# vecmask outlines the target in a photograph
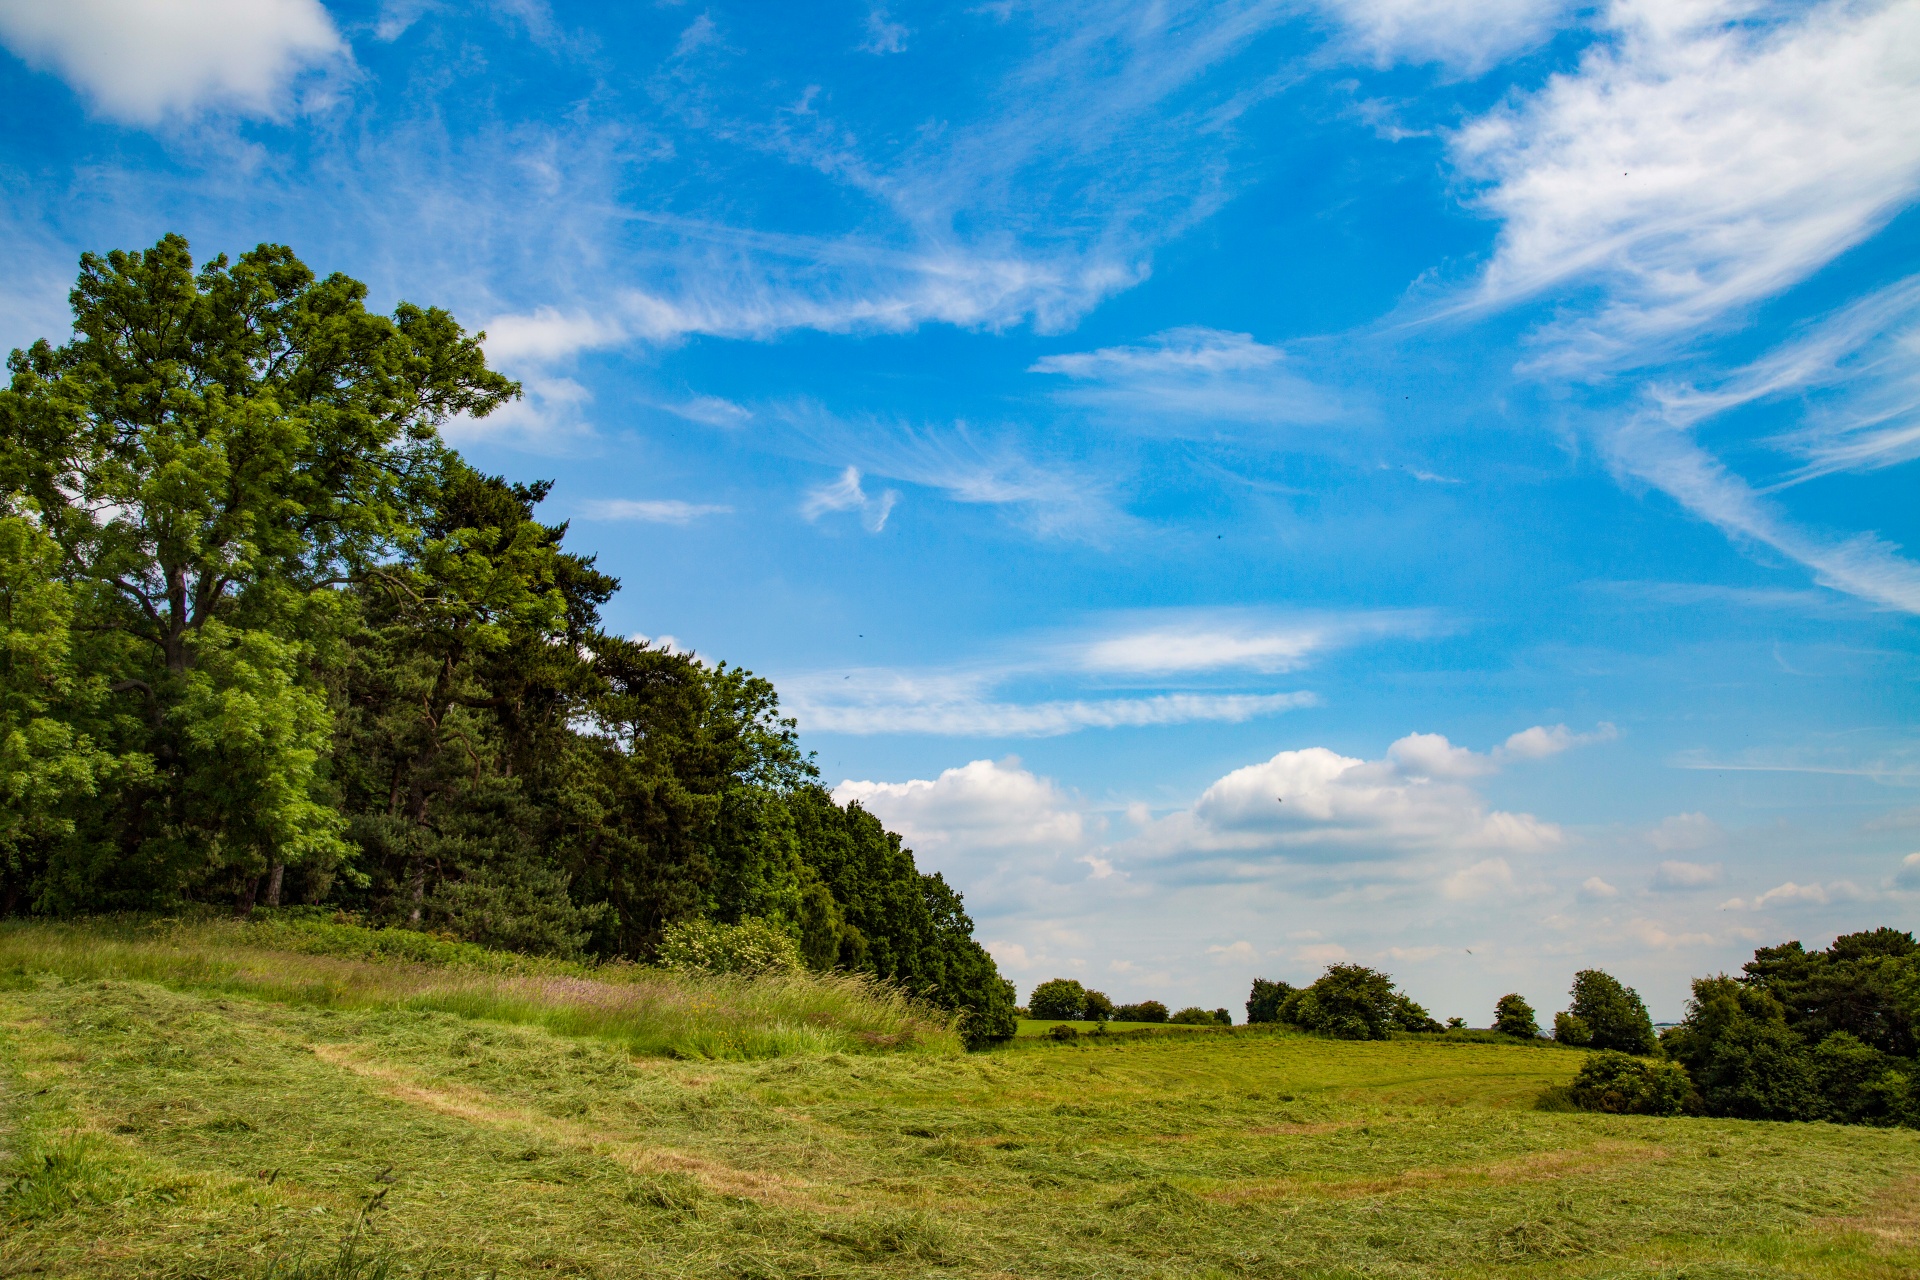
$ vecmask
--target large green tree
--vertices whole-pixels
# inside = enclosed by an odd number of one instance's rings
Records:
[[[486,366],[480,347],[445,312],[402,304],[390,318],[367,310],[365,286],[340,275],[320,279],[284,247],[262,246],[232,262],[221,256],[196,271],[186,241],[170,235],[145,252],[85,255],[73,294],[74,338],[58,348],[43,340],[10,356],[11,386],[0,397],[1,477],[56,550],[58,577],[73,590],[73,628],[111,639],[92,650],[108,692],[141,708],[109,748],[153,763],[120,803],[133,818],[84,860],[116,866],[104,896],[88,892],[103,876],[71,867],[48,867],[43,893],[69,906],[193,891],[221,881],[250,901],[262,875],[304,856],[340,854],[339,821],[316,790],[327,709],[304,692],[338,619],[336,587],[378,571],[401,539],[444,456],[435,427],[453,413],[486,414],[518,389]],[[271,797],[272,821],[261,821],[261,797]]]
[[[13,352],[0,418],[0,907],[52,911],[295,898],[510,948],[650,959],[671,924],[698,919],[784,933],[811,967],[861,970],[958,1011],[974,1043],[1012,1034],[1012,990],[976,941],[959,895],[863,810],[831,800],[767,680],[608,634],[599,613],[620,585],[537,516],[549,486],[481,474],[441,443],[437,428],[452,415],[484,416],[518,392],[447,313],[401,304],[389,317],[368,310],[364,285],[339,275],[322,278],[275,245],[196,268],[184,240],[169,236],[149,250],[82,259],[72,341]]]

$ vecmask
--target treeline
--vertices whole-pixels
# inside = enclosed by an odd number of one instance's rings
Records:
[[[1751,1119],[1808,1120],[1920,1127],[1920,949],[1911,933],[1885,927],[1839,937],[1824,951],[1808,951],[1797,941],[1757,950],[1738,976],[1718,975],[1695,980],[1685,1020],[1661,1034],[1657,1049],[1664,1061],[1647,1061],[1622,1052],[1595,1054],[1574,1084],[1574,1099],[1593,1109],[1663,1114],[1686,1112]]]
[[[975,1043],[1013,1033],[1013,992],[973,936],[960,896],[858,805],[838,806],[822,787],[768,681],[609,634],[599,613],[620,585],[535,514],[549,487],[480,474],[439,438],[452,416],[483,417],[520,393],[446,311],[401,304],[390,317],[367,311],[365,286],[340,274],[319,278],[283,246],[194,267],[186,241],[169,235],[148,251],[82,258],[70,342],[13,351],[0,407],[0,912],[60,914],[203,904],[321,904],[494,946],[555,954],[650,959],[676,921],[764,922],[791,939],[808,966],[868,972],[966,1014]]]
[[[1164,1002],[1153,1000],[1117,1005],[1103,992],[1086,988],[1078,980],[1057,978],[1037,985],[1030,994],[1028,1005],[1015,1011],[1024,1016],[1044,1020],[1091,1021],[1100,1024],[1111,1022],[1186,1025],[1232,1025],[1231,1015],[1225,1008],[1209,1011],[1196,1006],[1188,1006],[1170,1014]]]
[[[1884,927],[1839,937],[1824,951],[1807,951],[1799,941],[1758,949],[1739,975],[1695,979],[1684,1021],[1657,1033],[1640,994],[1601,970],[1581,970],[1570,987],[1570,1006],[1553,1017],[1553,1042],[1592,1051],[1565,1095],[1575,1106],[1607,1112],[1920,1126],[1920,947],[1910,932]],[[1255,978],[1247,1005],[1248,1022],[1285,1024],[1344,1039],[1385,1039],[1396,1033],[1446,1031],[1396,989],[1389,975],[1358,965],[1335,965],[1307,988]],[[1543,1039],[1534,1009],[1512,992],[1497,1001],[1492,1030],[1522,1041]]]

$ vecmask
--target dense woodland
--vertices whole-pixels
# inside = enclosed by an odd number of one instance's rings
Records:
[[[186,241],[171,235],[147,251],[83,257],[70,342],[11,353],[11,388],[0,394],[0,913],[319,904],[501,947],[569,955],[652,958],[667,927],[683,920],[764,921],[793,938],[808,965],[869,972],[965,1013],[974,1042],[1011,1035],[1013,992],[973,937],[960,896],[860,807],[833,803],[766,680],[608,634],[599,613],[620,586],[536,514],[547,488],[478,473],[441,440],[438,427],[454,416],[483,417],[520,393],[447,312],[402,303],[390,317],[367,310],[365,286],[340,274],[319,278],[282,246],[194,267]]]

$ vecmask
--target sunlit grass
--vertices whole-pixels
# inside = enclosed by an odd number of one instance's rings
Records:
[[[1920,1135],[1905,1130],[1543,1112],[1535,1100],[1578,1070],[1582,1055],[1549,1047],[1434,1037],[1355,1044],[1265,1028],[1052,1042],[1034,1038],[989,1054],[794,1052],[780,1058],[635,1056],[624,1036],[653,977],[555,966],[516,972],[509,957],[464,968],[258,950],[225,924],[204,935],[131,925],[0,932],[0,1275],[248,1280],[297,1277],[1131,1277],[1670,1280],[1893,1280],[1920,1274]],[[262,998],[270,978],[315,999]],[[766,988],[770,1011],[805,999]],[[714,988],[741,1017],[748,994]]]
[[[402,931],[295,922],[121,920],[75,923],[11,922],[0,924],[0,971],[53,974],[68,980],[119,979],[332,1009],[402,1008],[440,1011],[474,1019],[538,1026],[560,1034],[610,1040],[633,1053],[726,1058],[765,1058],[795,1053],[960,1052],[954,1019],[877,982],[848,974],[767,976],[691,975],[629,965],[594,967],[509,955]],[[434,956],[440,963],[422,963],[413,956]]]

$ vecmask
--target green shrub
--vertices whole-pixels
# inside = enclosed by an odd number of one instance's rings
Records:
[[[1154,999],[1141,1002],[1116,1006],[1113,1017],[1116,1022],[1165,1023],[1169,1021],[1169,1012],[1164,1004]]]
[[[1911,1104],[1910,1072],[1913,1064],[1880,1051],[1846,1031],[1834,1031],[1816,1046],[1810,1055],[1811,1083],[1822,1099],[1825,1118],[1842,1123],[1888,1124],[1913,1121],[1917,1118]]]
[[[1224,1008],[1218,1008],[1213,1011],[1214,1020],[1218,1025],[1225,1026],[1229,1026],[1233,1025],[1230,1011]]]
[[[1500,998],[1496,1005],[1496,1015],[1492,1029],[1517,1038],[1534,1039],[1541,1035],[1534,1010],[1524,998],[1516,993],[1510,993]]]
[[[1102,1023],[1113,1017],[1115,1007],[1109,997],[1100,991],[1087,990],[1084,999],[1084,1019]]]
[[[1680,1115],[1699,1105],[1687,1074],[1673,1063],[1644,1060],[1618,1051],[1602,1050],[1589,1055],[1569,1089],[1573,1102],[1582,1109],[1619,1114]]]
[[[1592,1030],[1581,1018],[1564,1010],[1555,1015],[1553,1027],[1553,1037],[1556,1042],[1575,1047],[1588,1047],[1592,1041]]]
[[[1030,995],[1028,1006],[1031,1018],[1042,1019],[1080,1020],[1085,1017],[1087,993],[1077,980],[1056,978],[1039,984]]]
[[[798,973],[806,968],[796,939],[765,920],[750,918],[732,926],[699,919],[688,919],[669,926],[663,933],[658,955],[662,966],[676,971],[731,974]]]
[[[1195,1006],[1188,1006],[1172,1014],[1168,1020],[1171,1024],[1206,1026],[1217,1025],[1214,1013]]]
[[[1046,1033],[1050,1039],[1062,1042],[1076,1040],[1079,1034],[1078,1029],[1072,1025],[1063,1022],[1050,1027]]]

